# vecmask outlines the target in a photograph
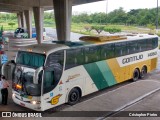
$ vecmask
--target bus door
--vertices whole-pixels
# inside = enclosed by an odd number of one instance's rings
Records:
[[[42,108],[44,109],[48,109],[58,105],[64,103],[65,99],[63,98],[64,96],[64,85],[61,78],[63,70],[64,53],[63,51],[59,51],[50,54],[47,59],[46,66],[44,67],[43,76],[42,91],[43,91],[42,98]]]

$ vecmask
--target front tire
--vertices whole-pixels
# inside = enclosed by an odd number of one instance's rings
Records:
[[[137,81],[139,79],[140,75],[140,73],[138,69],[135,69],[133,73],[133,81]]]
[[[77,103],[79,101],[80,97],[80,93],[78,89],[74,88],[70,91],[70,92],[68,96],[68,104],[73,105]]]

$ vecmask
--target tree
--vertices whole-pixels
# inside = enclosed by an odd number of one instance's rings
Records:
[[[113,11],[108,14],[107,18],[109,21],[109,23],[118,23],[125,24],[127,19],[127,15],[125,11],[124,11],[122,7],[120,7],[120,8]]]
[[[126,20],[127,25],[131,25],[136,24],[136,17],[132,15],[128,15],[127,22]]]
[[[84,28],[87,32],[90,32],[92,29],[93,28],[89,25],[85,25]]]
[[[97,26],[92,26],[92,30],[93,29],[99,34],[104,30],[104,26],[100,26],[96,25]]]

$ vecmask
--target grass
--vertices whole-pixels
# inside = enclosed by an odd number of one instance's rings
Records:
[[[127,32],[140,33],[149,33],[150,31],[149,29],[137,27],[138,26],[134,26],[118,25],[109,24],[107,25],[103,25],[110,28],[120,28],[123,32]],[[71,31],[77,33],[88,35],[94,35],[98,34],[94,31],[89,32],[84,29],[85,26],[93,26],[97,24],[78,23],[72,23],[71,27]],[[0,23],[0,26],[3,26],[4,30],[15,30],[18,26],[18,25],[15,21],[16,25],[12,26],[14,27],[8,25],[8,23],[6,22],[2,23]],[[51,23],[51,24],[44,23],[44,27],[49,27],[56,28],[55,25],[55,23]],[[156,31],[152,30],[153,33],[156,33],[154,32]],[[158,34],[160,37],[160,32]],[[34,27],[34,24],[33,25]]]
[[[106,25],[103,25],[109,28],[119,28],[123,31],[121,32],[126,32],[141,33],[148,33],[151,31],[149,29],[137,27],[138,26],[133,26],[119,25],[115,25],[110,24]],[[86,24],[82,23],[76,24],[77,23],[72,23],[72,27],[71,27],[73,32],[79,33],[92,34],[98,34],[94,32],[92,32],[92,31],[88,33],[84,28],[84,26],[93,26],[97,24]]]
[[[8,30],[6,31],[11,30],[15,30],[18,26],[18,24],[15,24],[13,27],[8,25],[8,23],[0,23],[0,27],[3,26],[3,30],[5,31]]]
[[[14,29],[18,28],[18,24],[15,22],[16,23],[13,27],[8,25],[9,22],[3,22],[5,23],[0,23],[0,27],[3,26],[3,30],[5,31],[16,30]],[[44,27],[51,27],[55,28],[55,24],[44,24]],[[36,24],[32,24],[33,28],[35,25]]]

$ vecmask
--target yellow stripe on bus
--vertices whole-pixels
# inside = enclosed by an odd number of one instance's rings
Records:
[[[113,59],[106,60],[106,61],[112,72],[115,78],[115,79],[117,82],[118,83],[125,81],[132,78],[133,72],[137,67],[141,72],[142,67],[145,65],[147,66],[147,72],[149,72],[155,69],[157,65],[157,58],[149,59],[151,60],[146,60],[142,62],[140,62],[130,65],[124,67],[120,67],[120,65],[119,65],[117,60],[115,59],[117,58],[113,58]]]
[[[125,80],[121,78],[124,78],[122,76],[123,72],[121,71],[124,71],[125,67],[121,68],[118,63],[116,59],[114,58],[115,59],[111,59],[107,60],[107,63],[109,66],[118,84],[119,83],[123,81]]]

